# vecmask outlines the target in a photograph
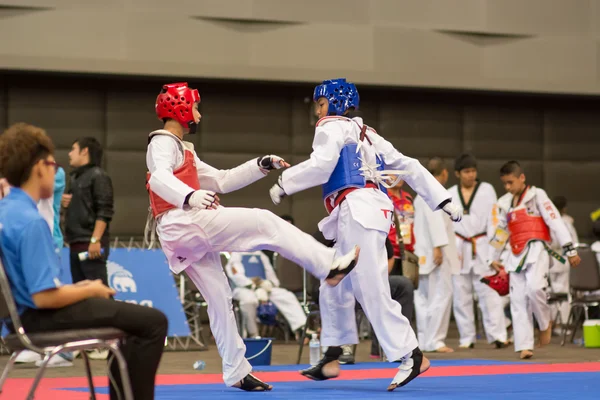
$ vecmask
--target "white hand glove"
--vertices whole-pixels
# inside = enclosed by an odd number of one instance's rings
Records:
[[[282,187],[281,182],[281,176],[280,176],[277,183],[273,185],[269,192],[270,196],[272,200],[275,205],[279,205],[281,201],[286,195],[286,194]]]
[[[447,213],[454,222],[458,222],[462,219],[463,211],[461,207],[452,202],[449,202],[444,205],[443,210],[443,211]]]
[[[285,167],[289,167],[289,163],[286,163],[284,159],[278,156],[274,155],[267,155],[262,157],[257,160],[258,166],[262,169],[266,170],[279,169]]]
[[[219,205],[219,199],[215,192],[211,191],[201,190],[201,189],[194,192],[189,199],[188,203],[191,207],[203,209],[216,209]]]
[[[272,290],[274,286],[272,282],[268,280],[263,280],[260,285],[260,288],[263,289],[268,293],[270,293]]]

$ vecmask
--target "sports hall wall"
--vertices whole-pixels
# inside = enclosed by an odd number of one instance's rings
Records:
[[[491,182],[502,193],[496,170],[509,158],[523,161],[530,183],[544,187],[550,195],[566,195],[580,235],[589,238],[590,212],[598,207],[600,193],[600,0],[171,0],[0,0],[0,122],[5,125],[22,120],[45,127],[58,146],[58,161],[67,166],[67,152],[75,137],[96,136],[105,147],[105,165],[115,184],[116,212],[111,234],[125,239],[142,235],[148,204],[145,188],[145,152],[147,132],[160,127],[153,113],[154,100],[163,82],[184,80],[200,89],[202,121],[194,140],[201,158],[218,168],[228,168],[257,155],[276,153],[295,163],[308,157],[314,126],[310,100],[314,85],[323,79],[345,77],[357,83],[361,94],[361,108],[367,121],[403,152],[422,161],[437,154],[450,161],[462,151],[472,151],[480,161],[480,177]],[[318,188],[296,195],[275,209],[267,195],[277,173],[249,187],[221,198],[226,206],[265,207],[279,214],[292,213],[301,229],[311,233],[324,212]]]
[[[522,160],[529,181],[546,189],[550,196],[565,195],[581,236],[589,236],[590,224],[589,213],[600,205],[600,97],[590,97],[435,91],[363,87],[359,86],[364,119],[402,152],[423,161],[435,155],[445,157],[451,168],[453,158],[464,151],[471,151],[479,160],[481,178],[492,183],[499,194],[503,193],[498,176],[499,165],[510,159]],[[62,165],[68,166],[67,154],[73,141],[79,136],[95,136],[105,147],[104,165],[113,180],[117,210],[111,227],[112,235],[124,238],[142,236],[148,204],[145,182],[147,133],[162,126],[154,115],[154,101],[164,79],[133,79],[129,77],[70,76],[16,73],[0,73],[0,121],[3,126],[19,121],[25,121],[45,127],[58,147],[57,158]],[[191,138],[203,160],[218,168],[230,168],[256,156],[275,153],[297,164],[310,154],[315,121],[311,100],[313,85],[305,84],[209,81],[194,79],[189,82],[200,89],[202,101],[199,108],[203,116],[197,134]],[[279,214],[291,213],[304,231],[313,232],[319,219],[325,215],[318,187],[285,199],[282,205],[274,208],[267,191],[278,176],[275,172],[266,178],[243,190],[222,196],[223,205],[267,208]]]

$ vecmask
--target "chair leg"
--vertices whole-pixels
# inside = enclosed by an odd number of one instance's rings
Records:
[[[39,368],[31,387],[26,400],[33,400],[35,392],[42,378],[50,359],[54,356],[63,350],[60,348],[55,348],[52,352],[46,353]]]
[[[304,343],[309,322],[307,318],[307,321],[302,330],[302,334],[300,339],[298,356],[297,360],[297,364],[300,364],[301,359],[303,351]]]
[[[18,351],[12,353],[10,358],[7,363],[0,378],[0,394],[2,391],[2,389],[5,382],[7,378],[15,363],[16,359],[18,356],[22,351]]]
[[[90,400],[96,400],[95,392],[92,375],[91,368],[88,356],[85,350],[84,349],[81,353],[84,361],[87,378],[90,391]]]
[[[574,313],[574,314],[572,331],[570,341],[572,344],[574,341],[575,335],[580,324],[581,316],[581,310],[579,305],[576,313]]]
[[[125,400],[134,400],[131,384],[126,361],[124,357],[117,344],[113,343],[109,345],[109,349],[114,355],[117,360],[121,376],[121,380],[125,397]]]
[[[574,307],[572,306],[569,312],[569,314],[566,322],[567,323],[563,324],[561,335],[562,334],[561,346],[565,345],[567,333],[569,328],[571,324],[571,320],[573,319],[573,313]]]

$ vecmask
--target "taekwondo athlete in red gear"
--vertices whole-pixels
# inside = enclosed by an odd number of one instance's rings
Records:
[[[494,232],[490,232],[492,247],[490,264],[497,272],[504,268],[509,272],[511,313],[513,320],[514,342],[516,352],[520,352],[521,360],[533,357],[534,339],[533,316],[537,320],[540,330],[540,344],[545,345],[550,343],[552,327],[551,309],[547,302],[546,290],[548,285],[548,277],[550,262],[550,254],[563,260],[562,256],[551,250],[549,246],[551,241],[550,231],[553,231],[572,267],[579,265],[580,259],[573,245],[571,236],[560,214],[543,189],[526,184],[524,171],[517,161],[509,161],[500,170],[501,179],[507,193],[498,199],[496,211],[497,223]],[[503,266],[499,261],[500,254],[506,243],[511,249]]]
[[[251,374],[252,368],[244,356],[245,346],[238,333],[231,302],[232,294],[220,260],[220,252],[246,252],[266,249],[275,251],[306,269],[315,276],[335,286],[354,267],[359,249],[352,249],[342,257],[336,258],[336,251],[323,246],[310,236],[268,211],[260,209],[228,208],[220,206],[217,193],[228,193],[244,187],[262,178],[271,170],[289,166],[282,158],[272,155],[255,158],[229,170],[218,170],[200,160],[194,150],[193,144],[183,140],[184,135],[194,133],[201,118],[198,108],[200,97],[197,90],[189,88],[186,83],[165,84],[156,101],[156,115],[164,124],[164,128],[150,133],[146,159],[148,170],[147,183],[152,213],[161,245],[173,273],[185,271],[207,301],[211,331],[215,337],[219,353],[223,360],[223,378],[226,385],[246,390],[271,390],[272,386],[261,381]]]
[[[402,177],[426,202],[433,209],[443,208],[455,220],[461,220],[461,210],[451,200],[451,196],[441,185],[417,160],[402,155],[373,129],[364,124],[362,118],[350,115],[359,107],[359,96],[355,85],[343,79],[326,80],[315,89],[313,98],[320,121],[317,122],[311,158],[286,170],[270,191],[274,203],[279,204],[281,198],[321,184],[325,206],[330,215],[318,224],[327,240],[335,240],[335,247],[341,251],[350,251],[355,242],[361,246],[361,256],[353,272],[334,289],[322,284],[320,288],[320,309],[322,321],[321,345],[329,347],[319,364],[301,372],[310,379],[321,380],[337,377],[339,373],[338,359],[342,351],[340,345],[358,343],[357,329],[355,321],[355,297],[362,306],[389,360],[402,360],[397,374],[387,389],[391,390],[406,384],[429,367],[429,363],[418,347],[418,343],[409,321],[401,314],[401,306],[391,298],[389,285],[385,243],[392,221],[393,204],[381,187],[392,176]],[[394,171],[382,170],[384,165]]]

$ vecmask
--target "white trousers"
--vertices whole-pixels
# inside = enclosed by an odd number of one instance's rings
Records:
[[[511,311],[513,322],[513,326],[515,347],[515,351],[530,350],[534,350],[534,329],[533,316],[537,320],[540,330],[547,330],[551,319],[551,309],[547,302],[546,292],[548,287],[549,254],[545,251],[541,251],[539,257],[534,263],[526,264],[520,273],[510,272],[510,279]]]
[[[355,269],[334,288],[322,282],[320,288],[320,309],[322,325],[321,342],[322,346],[338,346],[346,344],[358,344],[358,338],[355,313],[355,296],[372,326],[381,346],[390,362],[400,359],[418,346],[416,336],[407,318],[402,315],[400,303],[392,300],[388,278],[385,242],[388,233],[372,229],[366,229],[352,218],[347,202],[343,202],[338,216],[336,248],[343,254],[350,252],[355,244],[360,246],[360,257]]]
[[[184,270],[192,280],[208,304],[208,312],[211,330],[215,338],[219,353],[223,360],[223,378],[226,385],[231,386],[246,376],[252,369],[245,357],[245,346],[239,335],[232,307],[232,292],[220,259],[220,252],[249,252],[265,249],[276,251],[282,256],[302,266],[310,273],[322,280],[328,275],[335,257],[335,249],[328,248],[294,226],[270,212],[262,209],[228,208],[223,207],[216,210],[206,210],[191,214],[192,218],[182,218],[180,222],[159,226],[161,245],[164,239],[162,234],[169,238],[168,243],[170,247],[205,253],[203,257]],[[181,243],[173,243],[173,237],[180,237]]]
[[[442,347],[446,346],[445,341],[448,332],[452,303],[452,276],[449,263],[445,262],[426,275],[419,275],[419,287],[414,293],[418,339],[421,349],[425,351],[434,351]]]
[[[551,258],[552,266],[550,269],[550,281],[552,289],[555,292],[569,293],[570,289],[570,266],[568,261],[564,264],[553,258]],[[570,306],[568,301],[564,301],[561,305],[557,304],[553,306],[552,319],[554,319],[559,312],[563,324],[566,324],[570,310]]]
[[[290,326],[291,330],[295,331],[304,326],[306,323],[307,318],[296,296],[290,291],[283,288],[276,287],[269,293],[269,298],[286,320]],[[247,331],[249,335],[258,335],[257,316],[257,308],[259,303],[254,290],[246,288],[234,288],[233,295],[235,300],[239,301],[241,311],[243,313]]]
[[[474,294],[477,294],[479,307],[482,312],[483,323],[488,343],[493,343],[494,341],[507,342],[507,333],[501,296],[494,290],[479,280],[482,278],[471,270],[468,274],[455,275],[452,277],[453,283],[453,310],[460,336],[460,345],[465,346],[476,343],[476,334],[474,308]]]

